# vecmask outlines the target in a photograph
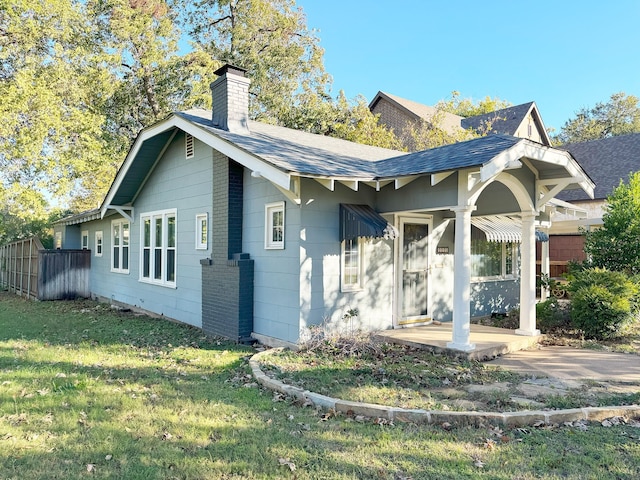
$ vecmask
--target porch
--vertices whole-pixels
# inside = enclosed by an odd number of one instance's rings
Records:
[[[477,360],[481,361],[493,359],[497,356],[535,346],[543,337],[542,335],[530,336],[517,335],[514,330],[505,329],[475,324],[470,324],[470,343],[475,344],[475,349],[466,352],[446,347],[452,337],[453,322],[443,322],[423,326],[381,331],[375,336],[383,341],[459,356],[472,360]]]

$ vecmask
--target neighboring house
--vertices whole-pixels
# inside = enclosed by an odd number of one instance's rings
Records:
[[[243,341],[251,336],[267,344],[296,344],[309,326],[326,322],[330,328],[344,328],[346,313],[353,326],[371,330],[422,324],[435,320],[454,321],[450,348],[472,351],[469,335],[470,318],[520,307],[520,335],[537,335],[535,316],[535,225],[549,221],[549,206],[559,189],[580,188],[590,195],[595,187],[570,153],[514,136],[493,135],[426,151],[406,154],[248,120],[248,80],[241,69],[226,66],[214,73],[219,76],[212,85],[213,111],[195,110],[173,114],[140,133],[99,209],[63,219],[54,226],[62,247],[82,245],[92,250],[90,288],[93,296],[136,307],[202,328],[205,332]]]
[[[581,219],[559,215],[555,218],[550,230],[549,257],[552,262],[564,263],[568,261],[585,259],[584,246],[584,238],[580,231],[582,229],[587,230],[602,225],[603,208],[607,198],[621,182],[627,182],[630,174],[640,170],[640,133],[564,145],[559,148],[570,152],[589,176],[597,181],[593,199],[577,190],[565,191],[558,194],[558,198],[568,202],[587,212],[586,217]]]
[[[532,102],[499,110],[485,114],[466,118],[446,112],[439,112],[436,108],[379,91],[369,105],[371,112],[379,116],[379,122],[393,130],[407,148],[411,149],[411,140],[407,132],[410,126],[418,126],[421,121],[431,122],[436,116],[436,122],[448,133],[454,133],[460,130],[473,130],[481,133],[502,134],[529,139],[547,146],[552,144],[536,105]]]

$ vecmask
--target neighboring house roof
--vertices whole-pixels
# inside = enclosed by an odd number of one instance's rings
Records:
[[[374,111],[378,102],[386,100],[401,110],[410,117],[415,120],[428,120],[438,113],[438,109],[434,107],[423,104],[394,95],[385,92],[379,91],[369,105],[369,110]],[[463,117],[447,112],[441,112],[442,116],[442,125],[446,131],[451,132],[460,129],[460,123]]]
[[[491,133],[512,135],[516,136],[520,127],[530,114],[531,114],[538,130],[543,137],[543,143],[547,145],[551,145],[551,143],[537,108],[535,102],[531,102],[514,106],[492,112],[463,119],[461,123],[462,127],[466,129],[472,129],[481,131],[489,125]]]
[[[530,114],[544,145],[550,146],[551,142],[535,102],[529,102],[524,104],[514,106],[484,114],[465,118],[444,111],[443,124],[447,131],[454,131],[458,129],[470,129],[482,132],[490,125],[490,133],[511,135],[527,138],[522,135],[518,135],[518,131]],[[404,112],[413,119],[423,119],[428,121],[438,112],[437,108],[379,91],[369,105],[370,110],[374,111],[378,103],[385,100]]]
[[[564,145],[558,148],[569,151],[591,178],[596,179],[596,186],[594,194],[595,199],[606,199],[619,184],[621,180],[626,182],[630,173],[640,171],[640,133],[611,137],[603,139]],[[582,191],[564,191],[557,197],[566,201],[590,200]]]

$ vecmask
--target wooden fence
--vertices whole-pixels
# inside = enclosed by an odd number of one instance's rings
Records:
[[[91,250],[45,250],[37,237],[26,240],[22,240],[0,247],[0,286],[19,295],[40,300],[50,300],[90,297],[89,280]]]
[[[0,285],[4,288],[17,294],[23,296],[30,298],[38,298],[37,292],[38,284],[38,252],[44,248],[37,236],[29,239],[17,241],[0,247]]]

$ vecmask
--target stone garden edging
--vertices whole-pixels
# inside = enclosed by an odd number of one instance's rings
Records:
[[[488,422],[508,427],[561,424],[583,420],[600,422],[611,417],[640,417],[640,405],[600,407],[589,407],[559,410],[532,410],[513,412],[449,411],[439,410],[408,409],[383,405],[349,401],[323,395],[286,384],[265,374],[260,367],[258,361],[261,357],[275,352],[280,349],[271,349],[254,354],[249,361],[253,376],[257,383],[269,389],[294,398],[302,402],[309,402],[317,407],[350,415],[384,419],[391,422],[396,421],[420,424],[448,424],[462,426],[466,425],[479,426]]]

